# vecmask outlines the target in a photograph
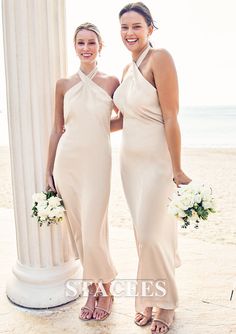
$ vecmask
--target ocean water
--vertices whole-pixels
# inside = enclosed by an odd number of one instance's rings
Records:
[[[181,129],[183,147],[236,147],[236,106],[228,106],[226,107],[190,107],[181,109],[179,115],[179,121]]]
[[[199,148],[203,147],[216,148],[225,148],[236,147],[236,106],[210,107],[189,107],[181,108],[179,112],[179,122],[181,130],[182,144],[183,147],[194,147]],[[114,146],[119,146],[121,135],[119,134],[112,134],[112,142]]]
[[[236,106],[227,106],[225,107],[189,107],[181,108],[179,114],[179,121],[181,129],[182,139],[182,147],[214,147],[225,148],[236,147]],[[0,112],[0,146],[8,146],[7,114]],[[121,138],[121,133],[120,131],[111,135],[111,139],[113,147],[119,147]]]

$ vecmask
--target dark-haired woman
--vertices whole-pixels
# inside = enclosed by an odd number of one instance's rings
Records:
[[[96,26],[90,23],[84,23],[75,30],[74,41],[75,50],[80,60],[80,66],[77,73],[68,78],[58,80],[56,87],[56,97],[55,120],[50,139],[46,177],[47,188],[57,191],[62,197],[66,211],[65,218],[74,248],[75,257],[80,259],[83,267],[83,278],[91,283],[88,287],[89,291],[86,305],[81,309],[80,320],[104,320],[110,315],[113,298],[110,293],[110,282],[117,276],[109,253],[108,236],[107,212],[110,189],[111,156],[110,141],[110,119],[113,106],[112,96],[119,83],[117,79],[99,71],[97,67],[97,59],[102,47],[102,42],[100,33]],[[101,285],[101,291],[96,295],[99,281]]]
[[[177,246],[176,221],[167,213],[168,199],[174,190],[175,185],[187,184],[192,180],[182,172],[180,154],[180,132],[177,119],[178,107],[178,87],[176,71],[172,58],[166,50],[160,49],[153,49],[150,45],[149,38],[154,28],[154,23],[149,9],[141,2],[128,4],[120,12],[121,36],[123,42],[132,55],[132,62],[124,70],[123,81],[114,94],[114,101],[123,115],[123,137],[121,153],[121,171],[124,190],[133,220],[139,260],[137,276],[137,291],[135,324],[142,326],[152,322],[151,327],[152,333],[167,333],[174,319],[174,311],[177,306],[177,291],[174,274],[175,267],[179,265]],[[144,294],[142,286],[152,281],[151,295],[149,283],[149,293]],[[157,308],[152,321],[153,307]]]

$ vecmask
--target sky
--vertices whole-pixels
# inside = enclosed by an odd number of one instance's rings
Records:
[[[154,47],[167,49],[172,55],[177,69],[180,91],[180,106],[213,106],[236,105],[236,45],[234,41],[236,36],[236,22],[235,18],[236,8],[236,0],[146,0],[145,3],[150,9],[154,19],[157,23],[159,29],[153,34],[151,40]],[[106,72],[120,77],[124,66],[131,60],[131,56],[122,43],[120,33],[118,14],[120,10],[127,2],[122,0],[111,1],[107,0],[65,0],[66,5],[67,37],[67,44],[66,48],[68,64],[68,76],[78,70],[79,62],[75,55],[73,44],[73,37],[76,27],[87,20],[96,24],[100,30],[105,44],[99,60],[99,67]],[[0,110],[5,111],[6,107],[5,98],[5,90],[2,35],[2,22],[0,22]]]

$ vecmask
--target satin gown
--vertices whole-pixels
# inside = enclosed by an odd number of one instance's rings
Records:
[[[175,188],[173,181],[171,160],[166,140],[163,118],[158,96],[158,90],[144,78],[139,67],[151,48],[147,47],[136,62],[132,63],[125,76],[123,81],[114,94],[114,102],[123,114],[123,132],[121,150],[121,173],[124,191],[131,214],[133,222],[137,248],[139,258],[137,276],[136,312],[142,312],[147,306],[157,306],[167,309],[176,309],[178,297],[174,274],[176,266],[180,265],[180,260],[177,251],[177,226],[175,220],[169,215],[167,210],[169,199]],[[142,284],[146,287],[151,287],[151,291],[142,292]],[[151,282],[146,284],[145,280]]]
[[[65,131],[58,144],[54,165],[53,174],[57,191],[62,196],[66,211],[64,218],[70,235],[70,239],[73,246],[75,257],[81,260],[83,268],[83,278],[95,282],[102,281],[106,283],[114,279],[116,275],[116,271],[112,262],[110,255],[108,240],[108,230],[107,213],[110,190],[111,164],[110,129],[110,118],[113,106],[112,98],[99,86],[92,80],[96,74],[97,68],[87,76],[79,70],[78,74],[81,80],[66,92],[64,98],[64,109]]]

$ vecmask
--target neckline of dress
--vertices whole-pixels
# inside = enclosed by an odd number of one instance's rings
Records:
[[[96,74],[98,70],[97,65],[96,67],[87,74],[85,74],[79,67],[78,73],[82,80],[82,78],[87,78],[91,80],[93,79],[93,78]]]
[[[137,67],[139,67],[146,56],[151,48],[151,47],[149,44],[140,55],[136,61],[133,62],[135,63]]]
[[[78,72],[77,72],[81,79],[81,81],[80,81],[71,88],[72,90],[72,88],[81,84],[81,82],[85,84],[89,84],[98,89],[105,95],[110,99],[108,100],[112,100],[112,98],[104,88],[103,88],[93,80],[92,80],[95,75],[96,75],[98,71],[98,67],[96,66],[93,70],[86,75],[84,72],[82,72],[80,68],[79,68]],[[86,81],[87,79],[87,83]]]

